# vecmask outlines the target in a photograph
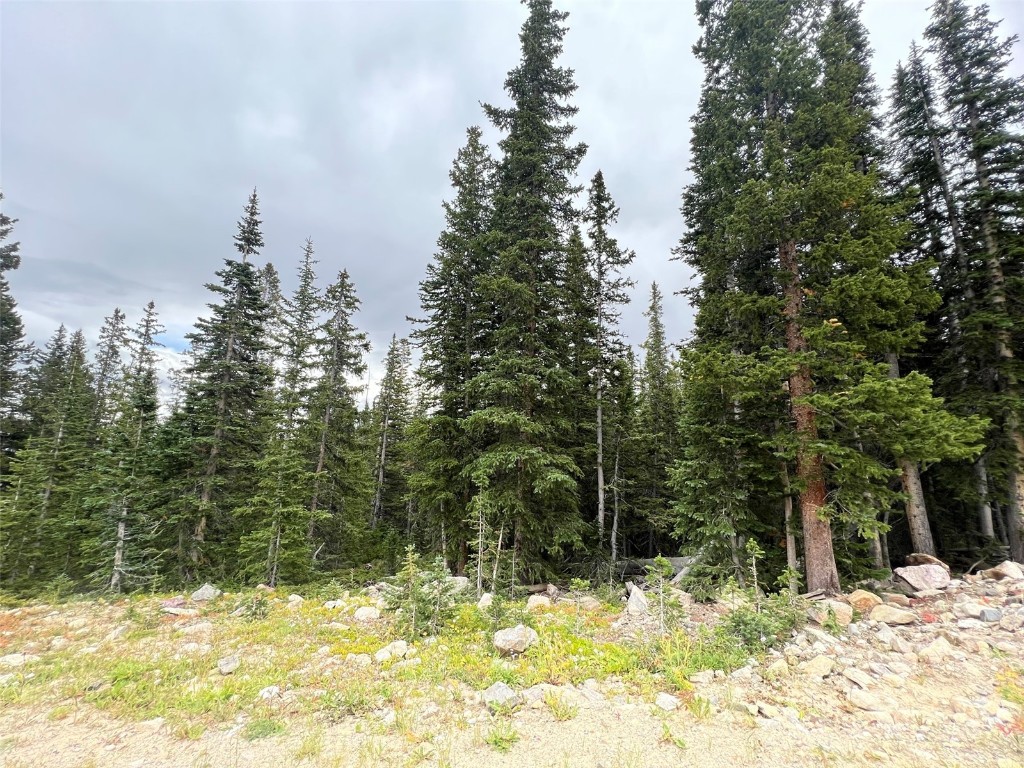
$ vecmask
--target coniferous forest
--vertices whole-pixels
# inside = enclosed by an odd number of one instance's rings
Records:
[[[936,555],[960,567],[1024,556],[1024,80],[1011,75],[1011,44],[985,6],[960,0],[934,0],[930,23],[887,83],[875,82],[857,0],[696,0],[703,85],[690,140],[692,181],[681,193],[680,240],[657,285],[634,286],[630,243],[618,240],[620,210],[603,174],[579,178],[587,147],[575,139],[577,81],[561,55],[568,17],[548,0],[524,0],[520,61],[507,74],[504,102],[484,105],[480,123],[501,137],[491,148],[473,125],[451,165],[444,225],[419,283],[420,307],[397,308],[390,347],[372,351],[360,326],[360,295],[342,264],[324,268],[309,240],[298,263],[269,262],[257,190],[242,201],[236,228],[224,221],[224,261],[205,287],[208,310],[194,322],[184,363],[167,384],[157,364],[162,328],[158,305],[113,308],[97,339],[61,325],[43,345],[29,344],[10,280],[21,260],[16,219],[0,217],[0,589],[25,596],[50,588],[121,592],[168,589],[191,583],[296,584],[327,577],[366,580],[394,571],[409,544],[482,588],[574,578],[616,580],[631,561],[662,555],[694,555],[693,584],[743,581],[747,551],[760,551],[762,583],[834,593],[845,582],[884,572],[912,552]],[[647,336],[635,346],[620,332],[620,313],[634,291],[646,299]],[[662,312],[670,302],[690,303],[697,314],[691,339],[667,339]],[[383,359],[380,389],[366,391],[367,365]],[[280,273],[297,273],[296,291],[282,295]]]

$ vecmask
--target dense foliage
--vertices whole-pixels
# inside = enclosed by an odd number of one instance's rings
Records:
[[[214,579],[246,583],[299,583],[347,570],[398,573],[410,636],[423,631],[421,603],[448,604],[443,571],[469,576],[477,591],[556,578],[610,579],[635,559],[684,553],[698,556],[695,579],[748,583],[747,552],[758,552],[759,583],[835,591],[842,581],[885,570],[910,550],[937,554],[960,564],[1022,552],[1024,409],[1020,391],[1024,330],[1024,83],[1009,74],[1011,46],[983,6],[937,0],[924,40],[896,70],[887,112],[872,77],[867,36],[855,0],[697,0],[703,84],[691,140],[692,181],[683,193],[684,234],[675,255],[697,274],[686,294],[696,311],[695,334],[683,346],[666,337],[662,288],[650,285],[647,338],[633,349],[619,330],[620,310],[631,298],[633,252],[616,238],[620,214],[609,179],[599,170],[586,184],[577,175],[588,148],[575,140],[575,73],[560,63],[568,18],[548,0],[525,0],[521,58],[505,79],[506,104],[483,107],[499,139],[492,149],[473,125],[452,165],[444,228],[420,286],[418,319],[408,337],[396,333],[381,360],[383,376],[371,402],[364,383],[370,347],[357,322],[360,302],[347,270],[323,286],[312,240],[298,250],[296,290],[283,296],[277,265],[263,262],[263,224],[255,189],[245,203],[228,257],[209,285],[208,312],[196,321],[171,397],[161,397],[160,322],[151,302],[132,324],[121,308],[113,310],[93,348],[81,332],[60,327],[40,349],[28,344],[9,278],[22,259],[12,218],[0,215],[0,587],[29,594],[55,584],[126,592]],[[422,579],[416,550],[436,563]]]

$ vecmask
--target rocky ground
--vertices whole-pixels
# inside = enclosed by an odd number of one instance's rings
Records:
[[[482,625],[410,644],[395,637],[380,609],[364,596],[323,601],[270,595],[267,619],[243,621],[247,603],[225,598],[24,606],[0,613],[0,766],[29,766],[450,766],[773,766],[1024,767],[1024,574],[1013,564],[954,580],[941,564],[926,562],[897,571],[896,583],[808,605],[811,622],[782,647],[742,663],[694,671],[678,682],[658,666],[634,664],[626,654],[640,636],[657,634],[659,619],[643,594],[634,589],[627,611],[590,598],[532,598],[530,626],[510,626],[496,634]],[[697,647],[668,641],[657,647],[684,666]],[[688,624],[712,622],[724,606],[691,606]],[[471,623],[478,610],[470,604],[459,621]]]

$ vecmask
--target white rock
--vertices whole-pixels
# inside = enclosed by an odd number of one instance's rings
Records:
[[[273,685],[264,688],[259,691],[257,698],[264,701],[273,699],[279,697],[281,694],[281,690],[279,686]]]
[[[38,661],[39,657],[31,654],[21,653],[14,653],[0,656],[0,667],[15,668]]]
[[[361,606],[354,612],[354,620],[358,622],[371,622],[379,619],[381,615],[380,609],[374,606]]]
[[[714,679],[714,670],[703,670],[689,675],[688,680],[690,683],[697,684],[710,684]]]
[[[481,701],[491,709],[497,709],[514,707],[521,702],[520,696],[505,683],[500,681],[495,683],[481,693]]]
[[[304,598],[297,594],[290,594],[287,599],[287,602],[291,605],[296,605],[300,604],[304,602]]]
[[[678,698],[670,694],[662,692],[655,697],[655,706],[666,712],[675,710],[679,707],[680,703]]]
[[[335,610],[344,608],[347,603],[343,600],[337,599],[339,600],[334,600],[326,601],[323,606],[326,609],[331,610]]]
[[[1018,564],[1012,561],[1007,560],[992,568],[981,573],[987,578],[999,580],[1006,579],[1024,579],[1024,569]]]
[[[918,655],[921,660],[926,662],[933,663],[942,660],[951,654],[953,650],[949,642],[943,637],[938,637],[924,648],[919,651]]]
[[[405,658],[409,651],[409,647],[407,642],[403,640],[397,640],[380,649],[375,653],[374,658],[378,663],[384,663],[392,659],[398,659]]]
[[[502,655],[506,655],[522,653],[539,640],[539,636],[535,630],[521,624],[514,627],[500,630],[493,635],[493,645]]]
[[[950,576],[948,570],[939,565],[931,564],[908,566],[894,569],[894,574],[916,591],[937,590],[945,589],[950,584]]]
[[[478,609],[483,610],[487,610],[492,606],[493,602],[493,595],[488,592],[484,592],[479,599],[477,605]]]
[[[469,578],[464,576],[451,576],[448,580],[456,594],[466,591],[469,588],[470,582]]]
[[[886,603],[873,607],[870,616],[871,620],[891,625],[902,625],[914,623],[917,619],[916,614],[911,611],[903,610]]]
[[[195,623],[180,628],[179,632],[186,635],[205,634],[211,632],[213,629],[213,624],[207,620]]]
[[[843,670],[843,676],[850,680],[862,688],[867,688],[871,683],[871,679],[869,675],[861,670],[853,667],[849,667]]]
[[[220,675],[229,675],[234,673],[240,666],[240,658],[236,655],[232,655],[220,659],[217,664]]]
[[[872,695],[858,688],[853,688],[848,695],[849,701],[856,707],[862,710],[873,712],[883,711],[885,708],[879,699]]]
[[[552,605],[551,599],[545,595],[532,595],[528,598],[526,606],[528,611],[550,608]]]
[[[204,585],[191,594],[191,599],[198,602],[212,600],[222,595],[222,591],[215,586],[209,583],[204,583]]]
[[[628,615],[635,616],[644,616],[649,615],[650,611],[648,600],[645,594],[640,588],[634,587],[630,593],[625,610]]]
[[[589,596],[584,596],[577,601],[577,604],[581,610],[588,612],[599,611],[604,607],[599,599]]]
[[[802,662],[799,666],[800,670],[807,676],[821,679],[830,675],[834,667],[834,663],[831,658],[820,655],[808,661]]]
[[[846,627],[852,622],[853,614],[853,608],[848,604],[835,600],[822,600],[811,603],[807,610],[808,619],[820,625],[825,624],[828,620],[831,612],[837,625],[841,627]]]
[[[358,667],[368,667],[372,665],[373,661],[369,654],[362,653],[358,654],[348,653],[345,658],[346,662]]]

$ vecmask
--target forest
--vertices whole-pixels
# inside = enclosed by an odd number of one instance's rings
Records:
[[[934,554],[963,569],[979,562],[1024,561],[1024,368],[1024,80],[1011,74],[1012,45],[986,6],[961,0],[934,0],[929,24],[886,85],[874,81],[868,37],[857,0],[696,0],[703,88],[690,135],[692,181],[681,193],[680,241],[648,295],[646,339],[635,348],[623,337],[618,318],[633,289],[631,248],[617,239],[620,211],[602,173],[578,178],[587,147],[575,140],[574,72],[561,59],[568,15],[546,0],[525,0],[520,59],[504,80],[506,103],[484,105],[482,119],[502,137],[492,148],[473,125],[452,164],[444,225],[419,283],[420,306],[397,311],[379,391],[366,391],[369,342],[359,323],[360,296],[347,271],[321,270],[312,240],[296,265],[266,262],[258,191],[247,198],[222,264],[206,286],[208,311],[194,322],[183,367],[173,373],[169,399],[157,363],[162,327],[156,305],[113,309],[96,340],[61,325],[42,346],[30,344],[10,281],[21,260],[16,220],[0,213],[0,588],[23,597],[47,590],[125,592],[167,590],[190,584],[301,584],[328,577],[364,582],[396,571],[409,544],[484,589],[571,579],[618,580],[631,561],[658,556],[694,556],[692,588],[745,580],[748,553],[757,553],[762,586],[829,593],[900,564],[907,553]],[[664,302],[690,302],[697,316],[691,339],[666,339]],[[298,273],[297,290],[282,296],[279,270]],[[681,292],[687,267],[697,277]]]

